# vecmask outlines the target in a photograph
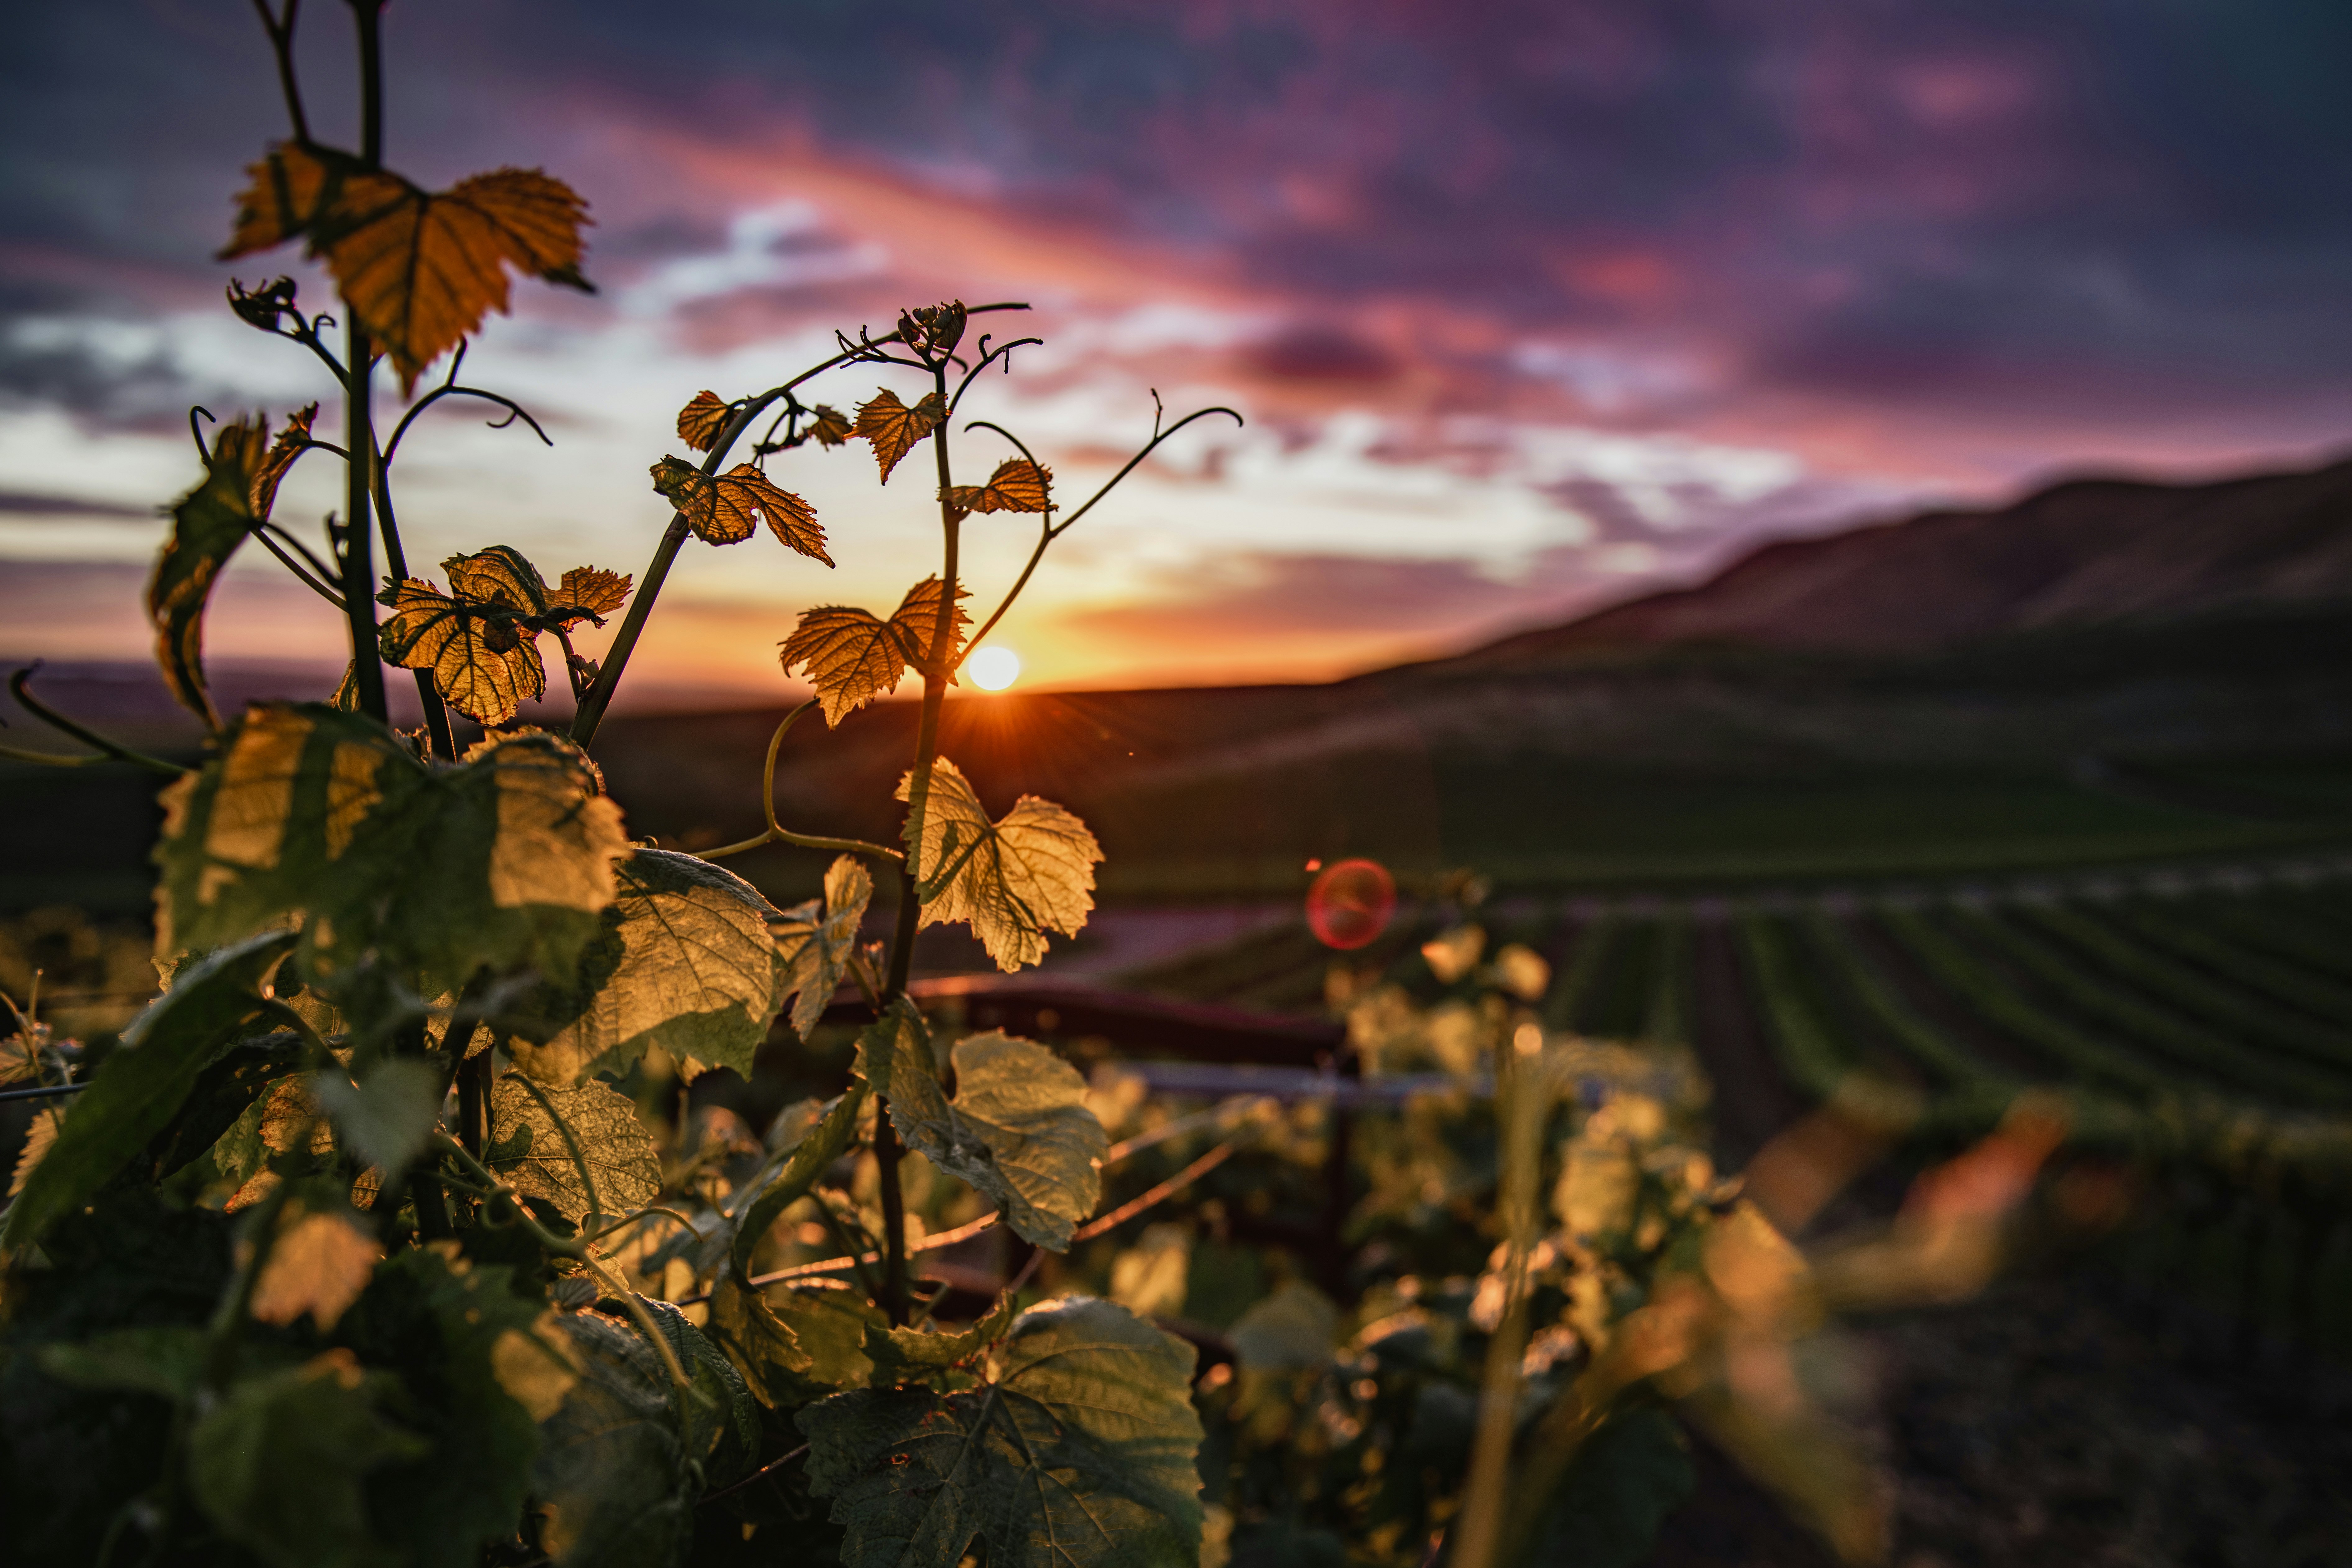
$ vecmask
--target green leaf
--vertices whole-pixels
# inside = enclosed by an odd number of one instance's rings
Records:
[[[418,1153],[437,1124],[445,1090],[440,1072],[427,1062],[411,1057],[383,1061],[355,1083],[340,1069],[322,1070],[311,1076],[308,1087],[314,1100],[331,1119],[341,1141],[367,1163],[381,1168],[390,1177],[404,1169]]]
[[[261,1008],[266,979],[294,945],[292,933],[272,931],[215,953],[180,973],[171,988],[127,1027],[116,1050],[107,1058],[11,1207],[0,1246],[12,1250],[30,1244],[60,1215],[78,1206],[162,1131],[192,1091],[201,1072]]]
[[[990,1312],[964,1331],[947,1333],[879,1324],[866,1329],[863,1350],[872,1367],[870,1384],[877,1387],[940,1383],[1003,1336],[1013,1318],[1017,1303],[1010,1294],[1001,1296]]]
[[[418,973],[427,994],[457,989],[481,969],[570,973],[615,893],[613,862],[627,852],[617,809],[601,795],[594,772],[575,747],[541,731],[492,737],[455,767],[427,769],[381,724],[321,705],[258,704],[232,726],[206,767],[165,789],[159,898],[160,951],[226,944],[298,914],[304,916],[296,968],[304,980],[331,985],[371,955]]]
[[[512,1533],[523,1506],[540,1442],[538,1419],[557,1408],[577,1376],[570,1342],[549,1310],[515,1291],[508,1267],[475,1265],[446,1245],[404,1251],[383,1264],[341,1323],[341,1338],[368,1363],[399,1369],[404,1419],[429,1444],[429,1451],[379,1469],[369,1483],[379,1529],[418,1568],[471,1568],[488,1541]]]
[[[760,1289],[741,1282],[733,1273],[723,1274],[714,1286],[710,1302],[709,1334],[724,1348],[758,1402],[770,1407],[796,1403],[793,1397],[815,1365],[814,1359],[800,1342],[795,1331],[782,1321]]]
[[[847,855],[837,858],[826,872],[824,900],[805,902],[786,912],[772,928],[774,943],[782,959],[777,1002],[797,996],[790,1016],[793,1028],[805,1039],[816,1025],[845,973],[872,891],[871,877],[858,859]]]
[[[795,1417],[812,1444],[808,1469],[813,1492],[835,1499],[832,1518],[847,1528],[843,1560],[854,1568],[955,1568],[976,1537],[985,1540],[990,1568],[1092,1568],[1097,1564],[1194,1568],[1202,1518],[1194,1463],[1202,1431],[1188,1394],[1193,1351],[1108,1301],[1076,1297],[1030,1309],[1014,1322],[994,1374],[978,1388],[944,1394],[927,1389],[852,1391],[825,1399]]]
[[[289,1029],[244,1038],[219,1053],[201,1072],[181,1107],[165,1128],[152,1138],[144,1153],[151,1179],[160,1182],[218,1148],[223,1139],[246,1121],[271,1085],[301,1067],[308,1054],[302,1037]],[[257,1152],[249,1167],[237,1173],[238,1184],[259,1168]],[[212,1171],[198,1175],[228,1174],[215,1154]],[[259,1115],[250,1115],[257,1132]]]
[[[84,1388],[128,1390],[179,1400],[190,1397],[203,1377],[207,1338],[202,1329],[174,1324],[112,1331],[78,1342],[43,1344],[35,1354],[41,1369],[62,1381]]]
[[[855,1139],[866,1089],[856,1088],[834,1100],[818,1122],[792,1150],[783,1168],[739,1216],[730,1247],[730,1262],[737,1277],[749,1278],[754,1248],[784,1210],[807,1193],[826,1169],[846,1151]]]
[[[1094,866],[1103,858],[1097,841],[1081,820],[1064,807],[1035,796],[1023,795],[1003,818],[992,821],[973,788],[951,762],[943,757],[935,761],[919,832],[911,816],[904,831],[908,853],[922,879],[921,925],[965,921],[1001,969],[1008,973],[1045,958],[1049,930],[1075,936],[1083,927],[1093,906]],[[900,783],[897,798],[909,800],[913,777],[911,772]]]
[[[694,1468],[678,1431],[671,1388],[658,1355],[639,1335],[593,1312],[560,1315],[557,1321],[580,1357],[583,1372],[558,1410],[541,1425],[541,1447],[532,1468],[531,1491],[541,1507],[541,1541],[562,1568],[663,1568],[681,1562],[693,1533]]]
[[[757,1409],[740,1373],[677,1308],[667,1301],[637,1298],[688,1374],[693,1391],[687,1403],[686,1452],[702,1468],[707,1486],[724,1486],[744,1474],[758,1448],[761,1430]]]
[[[617,901],[602,914],[603,932],[583,955],[576,980],[565,986],[546,988],[525,1008],[536,1021],[514,1025],[520,1036],[509,1045],[519,1068],[542,1084],[569,1088],[601,1073],[621,1073],[656,1044],[694,1071],[711,1067],[730,1067],[747,1078],[782,999],[779,988],[788,964],[769,932],[769,921],[784,918],[751,885],[716,865],[689,855],[638,848],[616,865]]]
[[[489,1139],[484,1162],[524,1196],[541,1199],[582,1229],[593,1228],[591,1215],[608,1223],[643,1208],[660,1193],[661,1173],[656,1149],[630,1099],[599,1083],[551,1090],[509,1069],[494,1083],[489,1099]]]
[[[1610,1420],[1588,1439],[1557,1492],[1536,1539],[1532,1560],[1570,1568],[1633,1568],[1650,1560],[1662,1522],[1688,1501],[1696,1489],[1696,1477],[1681,1429],[1670,1415],[1658,1408],[1641,1408]]]
[[[221,1531],[276,1568],[365,1568],[397,1562],[369,1519],[362,1486],[368,1471],[389,1462],[421,1457],[427,1449],[424,1440],[390,1424],[378,1408],[393,1380],[365,1372],[350,1351],[338,1348],[295,1368],[239,1383],[194,1425],[189,1437],[189,1480],[197,1503]]]
[[[838,1279],[813,1279],[764,1292],[728,1276],[720,1280],[712,1299],[711,1336],[727,1348],[757,1398],[771,1407],[799,1405],[840,1389],[864,1387],[871,1379],[874,1367],[864,1348],[867,1332],[888,1326],[887,1318],[859,1290]]]
[[[912,1005],[902,998],[859,1037],[856,1071],[888,1101],[891,1122],[908,1144],[992,1199],[1016,1233],[1053,1251],[1066,1250],[1076,1226],[1092,1213],[1100,1196],[1099,1162],[1108,1150],[1107,1133],[1085,1100],[1086,1082],[1076,1070],[1043,1045],[995,1032],[968,1037],[955,1046],[950,1058],[959,1089],[950,1102],[933,1072],[928,1028]]]

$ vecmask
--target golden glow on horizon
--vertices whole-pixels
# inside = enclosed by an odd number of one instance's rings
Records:
[[[1022,671],[1022,660],[1013,649],[998,645],[988,645],[973,650],[964,668],[974,685],[984,690],[996,691],[1007,689],[1017,680]]]

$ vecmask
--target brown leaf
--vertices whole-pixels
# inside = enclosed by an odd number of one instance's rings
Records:
[[[567,626],[582,618],[594,620],[601,626],[603,616],[619,609],[625,600],[633,580],[629,575],[591,566],[566,570],[556,588],[549,595],[546,619],[551,627],[560,625]]]
[[[248,171],[251,176],[224,260],[301,237],[310,255],[325,260],[354,320],[389,356],[408,393],[425,366],[478,329],[488,311],[509,309],[508,267],[585,291],[591,288],[579,272],[586,204],[567,185],[538,171],[505,169],[473,176],[441,193],[428,193],[394,173],[366,168],[345,153],[296,143],[281,143]]]
[[[678,436],[694,450],[706,451],[711,450],[730,415],[730,405],[710,390],[703,390],[680,410],[677,422]]]
[[[157,633],[156,658],[164,678],[177,700],[216,729],[219,722],[210,702],[202,659],[204,620],[210,593],[225,565],[258,521],[253,504],[271,458],[266,417],[249,422],[240,419],[223,427],[213,441],[204,481],[173,507],[171,535],[160,554],[147,590],[146,608]],[[274,493],[275,479],[266,487]]]
[[[812,509],[802,498],[779,489],[751,463],[739,465],[725,475],[708,476],[681,459],[666,458],[653,467],[654,488],[674,505],[698,537],[717,545],[739,542],[751,536],[761,517],[782,542],[801,554],[834,565],[824,548],[824,533]]]
[[[859,607],[823,606],[803,613],[792,635],[782,645],[781,662],[786,673],[800,666],[815,689],[829,728],[883,691],[894,690],[905,673],[906,653],[894,626]]]
[[[941,491],[941,499],[962,513],[991,513],[998,511],[1045,512],[1050,509],[1050,471],[1026,459],[1014,458],[1001,464],[985,487],[952,486]]]
[[[853,427],[850,419],[830,405],[818,404],[811,412],[811,418],[805,431],[805,437],[814,438],[822,446],[829,447],[845,444],[853,436]]]
[[[886,483],[900,458],[940,423],[948,413],[945,400],[936,392],[927,395],[909,409],[889,389],[880,389],[873,399],[859,406],[854,434],[871,442],[880,468],[881,480]]]
[[[940,579],[934,574],[910,588],[890,621],[897,630],[908,661],[919,668],[931,663],[931,642],[937,631],[941,586]],[[961,608],[961,601],[971,596],[959,582],[956,596],[958,600],[948,658],[950,664],[961,646],[962,630],[971,625],[971,616]]]
[[[257,468],[248,491],[249,508],[255,519],[266,521],[270,517],[278,488],[285,476],[308,446],[319,405],[316,402],[289,415],[288,422]]]

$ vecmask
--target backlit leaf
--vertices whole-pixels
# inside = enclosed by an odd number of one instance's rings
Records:
[[[309,1314],[320,1330],[330,1330],[365,1289],[383,1250],[349,1213],[290,1209],[283,1216],[255,1287],[250,1310],[256,1320],[283,1326]]]
[[[1002,462],[985,487],[958,486],[943,489],[940,498],[962,513],[1025,512],[1045,512],[1050,509],[1050,471],[1023,458]]]
[[[315,402],[289,415],[285,427],[280,431],[256,468],[248,494],[248,507],[255,520],[269,520],[279,484],[301,454],[308,448],[319,405]]]
[[[846,973],[872,889],[871,876],[856,858],[844,854],[828,868],[823,900],[809,900],[775,920],[771,929],[782,963],[778,997],[797,997],[791,1015],[793,1028],[806,1039],[815,1026]]]
[[[818,404],[810,412],[811,416],[804,434],[827,447],[844,445],[852,437],[854,431],[850,419],[830,405]]]
[[[781,651],[781,665],[787,673],[799,667],[816,690],[829,728],[876,697],[896,689],[910,663],[919,668],[929,662],[929,648],[936,633],[941,584],[935,575],[913,586],[887,622],[861,608],[826,605],[804,612]],[[954,618],[957,633],[971,623],[960,602]],[[959,585],[958,601],[969,596]]]
[[[778,488],[756,467],[743,463],[723,475],[708,475],[679,458],[666,458],[652,467],[654,488],[673,504],[697,537],[714,544],[730,544],[750,538],[762,518],[785,545],[830,567],[833,563],[824,548],[824,534],[812,507],[799,497]]]
[[[787,675],[798,666],[815,689],[829,727],[878,695],[897,689],[906,666],[904,648],[893,626],[865,609],[847,606],[821,606],[803,612],[791,636],[782,644],[781,663]]]
[[[14,1164],[6,1196],[13,1200],[22,1192],[33,1173],[54,1144],[62,1124],[68,1107],[51,1106],[37,1111],[28,1126],[24,1143]]]
[[[277,456],[269,448],[267,419],[227,424],[215,437],[204,481],[173,507],[171,533],[160,555],[146,591],[146,609],[157,633],[156,658],[166,682],[178,700],[216,729],[219,721],[209,699],[203,662],[204,617],[211,591],[223,567],[266,512],[256,510],[256,497],[265,490],[274,497],[276,476],[265,479]]]
[[[602,617],[618,610],[626,599],[633,578],[628,574],[592,567],[568,569],[548,598],[548,615],[551,624],[572,624],[583,617],[602,624]]]
[[[680,1561],[692,1536],[695,1474],[686,1438],[678,1430],[672,1389],[657,1352],[636,1333],[594,1312],[559,1315],[557,1322],[581,1362],[582,1374],[555,1414],[543,1422],[530,1489],[541,1509],[541,1541],[562,1568],[665,1568]]]
[[[833,1102],[814,1129],[793,1148],[783,1167],[739,1215],[730,1245],[730,1262],[733,1276],[749,1278],[756,1247],[768,1230],[790,1205],[800,1199],[854,1142],[866,1090],[855,1088]]]
[[[483,1162],[523,1195],[541,1200],[583,1229],[624,1216],[652,1202],[661,1188],[657,1151],[631,1099],[593,1081],[572,1089],[546,1089],[511,1069],[495,1081],[489,1099],[489,1138]]]
[[[275,1568],[361,1568],[384,1560],[377,1531],[368,1516],[364,1483],[369,1472],[392,1461],[419,1457],[428,1449],[423,1439],[388,1421],[380,1406],[394,1384],[388,1374],[368,1373],[347,1349],[335,1349],[295,1368],[240,1382],[194,1423],[188,1441],[190,1492],[218,1531]]]
[[[394,174],[365,167],[346,154],[302,143],[280,143],[248,171],[251,176],[224,260],[301,237],[310,255],[325,260],[354,320],[390,357],[408,393],[425,366],[478,330],[488,311],[509,308],[509,268],[586,291],[592,288],[579,271],[586,205],[567,185],[540,172],[508,168],[469,177],[443,193],[428,193]]]
[[[459,766],[428,768],[379,723],[320,705],[257,704],[233,725],[205,768],[165,789],[159,896],[159,952],[222,946],[300,913],[304,915],[296,965],[306,982],[332,988],[368,955],[418,970],[434,990],[456,990],[480,969],[569,973],[615,894],[614,862],[628,850],[617,813],[577,748],[540,731],[499,736],[476,746]]]
[[[939,628],[938,618],[942,589],[940,580],[934,574],[911,587],[890,619],[909,663],[920,669],[933,663],[931,647]],[[956,593],[958,604],[953,615],[947,661],[952,663],[961,648],[963,630],[971,625],[971,618],[961,605],[970,595],[960,582]]]
[[[783,918],[755,889],[726,869],[693,856],[637,847],[616,865],[616,901],[602,914],[603,932],[583,955],[575,979],[564,985],[545,988],[524,1008],[533,1022],[517,1022],[509,1048],[520,1070],[545,1085],[567,1089],[600,1073],[624,1071],[654,1045],[699,1068],[729,1067],[750,1078],[752,1060],[783,1000],[780,988],[790,964],[770,936],[770,921]]]
[[[1107,1133],[1085,1100],[1086,1080],[1053,1051],[1034,1042],[992,1032],[961,1040],[950,1053],[958,1089],[951,1101],[945,1096],[934,1069],[929,1030],[918,1012],[902,998],[859,1036],[856,1070],[887,1101],[892,1122],[904,1142],[996,1203],[1010,1226],[1025,1238],[1055,1251],[1066,1250],[1075,1227],[1093,1212],[1100,1195],[1099,1163],[1108,1148]]]
[[[701,1468],[706,1485],[724,1486],[744,1472],[760,1442],[760,1421],[754,1403],[739,1371],[678,1309],[667,1302],[640,1297],[637,1300],[678,1360],[694,1390],[683,1402],[687,1418],[684,1440],[688,1455]],[[643,1330],[633,1321],[630,1327],[641,1334]]]
[[[488,726],[510,721],[521,702],[543,697],[546,679],[535,641],[550,605],[545,584],[530,562],[509,547],[497,546],[476,554],[454,556],[443,563],[452,586],[446,595],[426,581],[407,578],[384,598],[394,612],[379,628],[380,652],[389,664],[429,670],[440,693],[457,710]]]
[[[894,392],[881,388],[873,399],[858,406],[855,435],[871,442],[880,471],[881,481],[886,483],[898,461],[946,417],[947,402],[937,391],[924,395],[912,408],[903,404]]]
[[[703,389],[680,410],[677,421],[677,430],[681,439],[694,450],[707,452],[712,448],[730,417],[731,406],[711,391]]]
[[[1115,1563],[1142,1568],[1194,1568],[1202,1517],[1194,1460],[1202,1432],[1189,1396],[1192,1349],[1108,1301],[1073,1297],[1031,1309],[1013,1322],[996,1374],[978,1388],[945,1394],[921,1388],[852,1391],[825,1399],[795,1417],[813,1445],[808,1467],[812,1490],[834,1499],[832,1518],[847,1528],[843,1561],[866,1568],[953,1568],[980,1538],[992,1568],[1088,1568]]]
[[[130,1025],[76,1102],[47,1152],[30,1171],[11,1209],[0,1245],[12,1249],[35,1242],[57,1217],[80,1205],[170,1121],[209,1060],[241,1035],[262,1006],[265,984],[296,942],[289,932],[268,932],[229,947],[181,972],[169,990]]]
[[[917,841],[909,820],[907,841],[923,882],[922,925],[966,921],[1001,969],[1009,973],[1044,959],[1048,930],[1074,935],[1083,927],[1092,906],[1093,866],[1103,858],[1093,834],[1070,811],[1035,796],[1023,795],[1003,818],[992,823],[970,784],[947,758],[935,761]],[[897,798],[908,800],[912,773],[901,781]]]

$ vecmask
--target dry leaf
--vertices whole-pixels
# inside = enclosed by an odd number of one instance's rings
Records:
[[[750,538],[761,517],[786,545],[829,566],[833,563],[824,548],[824,535],[813,510],[803,500],[773,485],[754,465],[741,464],[721,476],[706,475],[681,459],[667,457],[652,468],[655,489],[671,501],[698,537],[715,544],[730,544]]]
[[[911,408],[904,405],[893,392],[884,388],[858,409],[855,434],[871,442],[880,468],[881,480],[886,483],[898,462],[944,419],[948,409],[944,398],[935,392],[925,395]]]
[[[940,499],[961,513],[991,513],[999,511],[1044,512],[1050,509],[1050,471],[1024,458],[1013,458],[1002,462],[985,487],[959,486],[943,489]]]
[[[36,1113],[27,1131],[26,1138],[16,1163],[7,1194],[12,1200],[18,1194],[56,1141],[64,1117],[64,1108],[49,1107]]]
[[[730,417],[730,406],[712,391],[703,390],[680,410],[677,421],[677,435],[694,450],[710,451]]]
[[[315,402],[291,415],[255,471],[248,491],[249,509],[255,519],[266,521],[270,517],[278,485],[309,444],[319,406]]]
[[[469,177],[445,192],[428,193],[393,173],[367,168],[347,154],[303,144],[281,143],[248,171],[251,176],[224,260],[301,237],[310,255],[325,260],[354,319],[389,357],[409,393],[425,366],[476,331],[488,312],[509,308],[509,267],[585,291],[592,288],[579,273],[586,205],[567,185],[538,171],[505,169]]]

